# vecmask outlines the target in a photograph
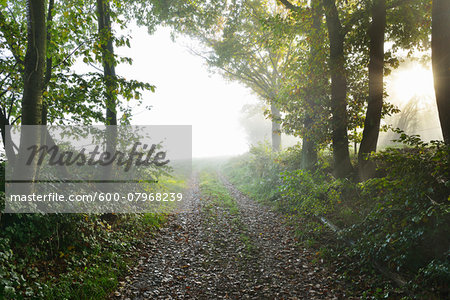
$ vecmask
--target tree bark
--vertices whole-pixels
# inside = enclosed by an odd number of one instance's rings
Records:
[[[371,7],[372,21],[368,30],[369,42],[369,63],[368,67],[369,87],[369,93],[368,104],[364,126],[363,135],[358,155],[359,175],[361,180],[366,180],[374,176],[375,170],[375,165],[368,157],[370,153],[376,151],[379,132],[383,101],[383,79],[384,57],[384,39],[386,23],[386,9],[385,0],[374,0]]]
[[[114,63],[114,51],[112,33],[109,4],[107,0],[97,0],[98,25],[99,33],[99,37],[101,41],[102,53],[102,60],[106,85],[106,125],[117,125],[116,104],[116,98],[114,92],[116,88],[116,75]]]
[[[432,55],[432,64],[436,99],[443,137],[446,144],[450,146],[450,0],[433,0],[432,5],[432,39],[431,43]]]
[[[317,164],[317,156],[316,143],[312,140],[305,137],[302,140],[301,164],[301,168],[305,170],[314,170],[314,169]]]
[[[346,97],[347,93],[347,81],[345,73],[344,40],[345,35],[339,18],[337,9],[334,0],[323,0],[323,2],[326,18],[330,48],[330,62],[331,84],[332,135],[332,140],[334,167],[335,177],[342,178],[349,176],[353,170],[350,159],[349,152],[347,126],[347,101]]]
[[[281,128],[280,121],[281,115],[279,109],[273,104],[271,104],[272,124],[272,149],[275,153],[281,150]]]
[[[117,99],[115,95],[115,91],[117,87],[114,60],[114,53],[112,29],[111,27],[110,10],[108,0],[97,0],[98,27],[100,40],[102,51],[102,61],[104,72],[104,76],[106,87],[105,97],[106,111],[106,118],[105,122],[106,128],[106,151],[110,153],[113,156],[116,150],[117,138],[117,116],[116,111]],[[104,179],[109,181],[112,177],[112,166],[109,165],[104,168]]]
[[[301,168],[305,170],[313,170],[317,163],[317,156],[316,143],[312,134],[312,128],[317,117],[315,114],[317,104],[315,99],[321,93],[314,93],[313,91],[320,90],[322,85],[320,81],[323,81],[323,76],[317,76],[316,66],[319,60],[320,54],[320,45],[322,41],[320,40],[321,22],[321,16],[322,18],[320,0],[311,0],[312,22],[312,26],[309,33],[310,42],[309,43],[310,51],[308,61],[309,59],[309,76],[311,79],[311,88],[305,98],[306,105],[305,112],[305,117],[303,123],[305,129],[305,133],[302,141]]]
[[[53,18],[54,0],[49,0],[46,23],[46,45],[49,46],[51,42],[52,38],[51,29]],[[42,92],[47,91],[49,82],[50,82],[52,75],[53,60],[51,56],[46,55],[46,63],[44,77],[42,87]],[[54,146],[57,146],[50,134],[46,126],[41,133],[41,145],[45,145],[49,146],[49,149]],[[41,125],[47,125],[48,111],[48,104],[43,97],[41,117]],[[69,174],[65,166],[62,166],[61,170],[63,170],[61,175],[65,179],[69,178]],[[40,169],[37,165],[36,175],[37,179],[39,177]]]
[[[24,64],[24,88],[22,102],[22,111],[21,116],[22,125],[41,125],[42,117],[42,91],[44,75],[46,52],[46,39],[45,0],[27,0],[27,47]],[[20,140],[19,152],[17,161],[23,162],[27,160],[28,152],[25,145],[40,145],[40,133],[38,129],[36,130],[22,130]],[[28,169],[24,164],[16,164],[15,173],[23,179],[34,181],[37,167],[35,159]],[[26,185],[20,192],[24,194],[31,193],[34,189],[34,183]]]
[[[42,101],[42,90],[45,65],[46,51],[46,33],[45,10],[45,0],[27,0],[27,16],[28,20],[27,29],[27,48],[25,58],[24,83],[24,89],[22,103],[22,115],[21,120],[23,125],[41,125]]]
[[[14,150],[13,143],[13,142],[10,135],[10,127],[8,127],[9,129],[8,131],[7,127],[9,124],[10,126],[8,118],[0,111],[1,133],[3,143],[7,160],[9,165],[13,167],[14,167],[16,159],[16,154]]]

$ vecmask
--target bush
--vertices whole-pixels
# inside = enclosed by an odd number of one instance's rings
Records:
[[[441,142],[424,143],[412,137],[403,136],[404,141],[411,147],[400,149],[388,149],[376,155],[375,159],[384,175],[383,177],[369,180],[361,184],[362,196],[371,208],[363,222],[355,224],[347,230],[348,237],[356,241],[356,246],[351,251],[363,261],[375,260],[384,262],[393,270],[404,273],[410,278],[416,277],[414,285],[420,282],[433,282],[433,286],[443,290],[449,281],[450,230],[449,226],[450,222],[449,188],[448,149]]]
[[[279,189],[286,206],[292,207],[292,209],[308,216],[324,215],[332,209],[335,203],[339,201],[340,197],[340,194],[338,189],[333,188],[333,182],[327,180],[326,176],[320,173],[311,173],[307,171],[299,170],[280,173],[282,174],[282,183]]]
[[[266,144],[259,144],[258,146],[252,147],[249,153],[234,159],[226,166],[224,170],[231,182],[235,184],[245,193],[249,195],[256,200],[264,202],[271,201],[277,201],[280,197],[277,188],[280,182],[280,172],[284,169],[279,163],[279,157],[277,153],[271,151],[271,148]]]
[[[268,146],[260,145],[251,149],[250,153],[230,161],[225,172],[237,186],[255,199],[273,204],[282,211],[293,212],[300,216],[303,223],[298,225],[303,235],[310,235],[314,239],[324,232],[319,224],[314,220],[315,216],[325,217],[342,229],[344,239],[352,241],[352,246],[346,249],[346,254],[353,258],[353,262],[359,270],[375,261],[389,267],[392,271],[400,273],[411,281],[409,287],[417,293],[421,290],[428,290],[429,294],[438,289],[441,293],[448,293],[450,248],[449,161],[449,148],[441,142],[424,143],[416,136],[407,136],[401,132],[400,139],[406,146],[402,148],[387,149],[372,156],[378,167],[378,177],[362,183],[353,182],[346,179],[336,179],[332,177],[326,157],[321,154],[318,169],[314,172],[299,170],[300,149],[296,147],[279,153],[273,153]],[[303,236],[302,241],[311,239]]]

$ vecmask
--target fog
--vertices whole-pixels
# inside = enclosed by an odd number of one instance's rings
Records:
[[[119,49],[117,53],[133,58],[133,66],[119,65],[116,72],[128,79],[135,79],[148,82],[156,86],[156,93],[146,93],[144,97],[144,104],[152,106],[151,110],[147,110],[142,107],[133,109],[132,125],[170,125],[192,125],[193,135],[193,157],[208,157],[239,154],[248,151],[249,145],[245,131],[240,121],[242,106],[256,104],[259,100],[246,88],[239,84],[227,82],[221,75],[211,73],[201,58],[189,53],[188,46],[192,41],[186,38],[179,38],[175,44],[170,37],[170,30],[166,28],[159,28],[154,35],[149,36],[146,29],[134,27],[132,32],[131,49]]]
[[[399,128],[409,135],[420,135],[423,141],[438,140],[442,140],[442,135],[434,93],[433,78],[431,68],[431,61],[423,64],[415,60],[405,59],[395,71],[390,75],[385,78],[386,91],[388,95],[385,100],[397,106],[401,112],[385,118],[381,123],[390,125],[395,128]],[[391,141],[399,136],[391,132],[380,132],[379,143],[381,148],[394,143]]]
[[[264,116],[265,111],[269,110],[269,106],[261,100],[256,103],[252,104],[246,104],[242,107],[239,122],[245,132],[246,139],[250,145],[256,145],[260,143],[265,143],[270,144],[271,140],[272,122]],[[300,142],[300,139],[290,135],[283,134],[281,136],[282,148],[290,147]]]

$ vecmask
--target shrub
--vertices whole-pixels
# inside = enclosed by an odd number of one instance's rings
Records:
[[[393,270],[405,274],[409,278],[415,278],[412,286],[424,288],[425,283],[429,288],[434,287],[443,290],[449,281],[450,228],[449,181],[448,148],[441,142],[424,143],[416,137],[409,137],[403,134],[400,139],[410,147],[404,148],[388,149],[375,155],[374,159],[377,163],[381,172],[384,176],[380,178],[375,178],[361,184],[362,196],[371,208],[363,222],[354,225],[347,230],[348,237],[356,241],[355,247],[351,249],[352,253],[364,262],[374,260],[384,262]]]
[[[274,154],[267,146],[254,147],[248,154],[229,162],[227,173],[240,188],[256,199],[276,204],[281,211],[295,212],[303,223],[298,225],[303,235],[310,235],[314,239],[324,232],[314,220],[314,216],[324,216],[342,229],[344,239],[352,241],[352,246],[346,248],[346,252],[359,267],[376,262],[386,265],[394,272],[398,272],[410,280],[410,287],[417,293],[421,290],[448,292],[450,247],[450,213],[449,148],[441,142],[424,143],[416,136],[411,136],[401,133],[400,140],[406,147],[387,149],[372,156],[378,167],[378,178],[374,178],[362,183],[358,183],[343,179],[338,180],[332,177],[326,157],[321,156],[317,170],[313,172],[299,170],[300,151],[298,147]],[[314,223],[317,229],[310,228]],[[310,239],[304,236],[303,240]]]

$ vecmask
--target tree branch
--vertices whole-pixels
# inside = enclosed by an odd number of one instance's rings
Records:
[[[47,45],[47,50],[48,52],[52,36],[51,35],[51,25],[53,17],[53,14],[54,0],[50,0],[49,3],[48,7],[47,24],[47,35],[46,39]],[[42,90],[46,90],[52,74],[52,57],[51,55],[47,58],[46,63],[46,67]]]
[[[11,117],[11,113],[14,106],[15,99],[14,95],[16,94],[13,93],[12,92],[10,105],[8,111],[6,115],[8,119]]]
[[[301,11],[301,7],[294,5],[287,0],[277,0],[280,2],[288,9],[293,11],[297,12]]]

